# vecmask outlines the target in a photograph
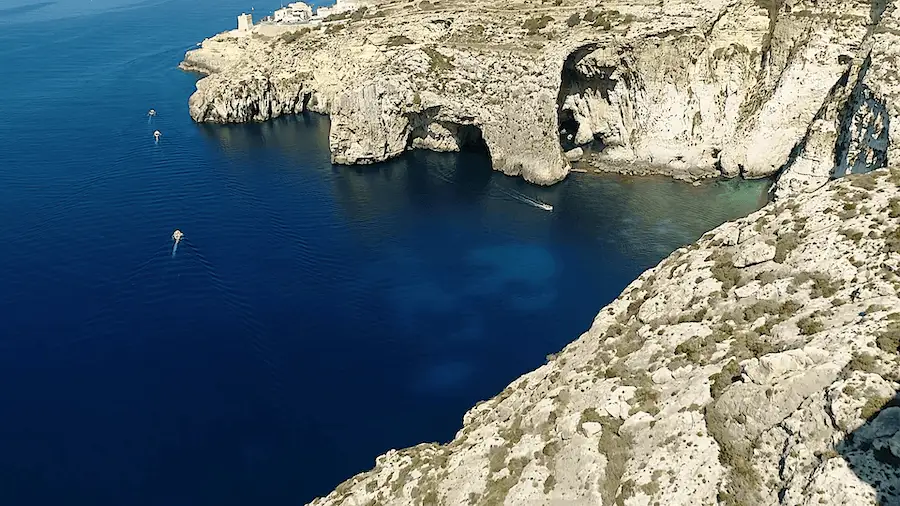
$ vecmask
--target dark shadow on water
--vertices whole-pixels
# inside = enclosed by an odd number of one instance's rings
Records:
[[[900,504],[900,392],[876,413],[870,416],[863,425],[849,434],[835,449],[845,459],[849,467],[859,479],[871,486],[877,494],[877,504],[887,506]]]
[[[490,155],[479,130],[474,127],[462,126],[461,130],[462,148],[458,153],[439,153],[423,150],[413,150],[387,161],[369,165],[334,165],[333,170],[349,177],[379,175],[377,180],[394,181],[399,174],[404,174],[407,189],[420,196],[423,189],[435,187],[436,181],[454,185],[454,194],[464,198],[476,197],[482,193],[494,174],[491,168]],[[294,116],[286,116],[260,123],[234,124],[197,124],[198,130],[227,154],[234,157],[246,157],[261,151],[276,150],[291,159],[308,164],[310,154],[320,155],[329,153],[329,139],[330,121],[327,116],[308,112]]]
[[[207,138],[218,144],[220,148],[231,156],[246,156],[256,151],[274,149],[289,157],[305,156],[311,153],[328,153],[329,147],[328,139],[330,123],[327,117],[313,113],[306,113],[295,116],[286,116],[260,123],[234,124],[223,125],[203,123],[197,125],[198,130]]]

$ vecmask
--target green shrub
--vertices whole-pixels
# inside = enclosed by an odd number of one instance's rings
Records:
[[[877,369],[877,361],[872,355],[864,353],[854,353],[853,357],[846,367],[846,370],[850,371],[854,371],[856,370],[868,373],[874,373]]]
[[[773,271],[763,271],[756,275],[755,279],[759,281],[762,285],[766,285],[775,282],[778,278]]]
[[[606,457],[607,462],[600,493],[603,499],[602,504],[613,504],[623,476],[630,453],[630,445],[628,440],[617,434],[622,424],[620,420],[604,416],[601,422],[602,430],[598,444],[598,451]]]
[[[551,16],[545,15],[544,16],[531,18],[528,19],[523,22],[522,27],[527,30],[529,34],[536,34],[540,30],[547,27],[548,25],[553,19]]]
[[[351,12],[350,19],[352,21],[358,21],[363,19],[368,9],[368,6],[363,6]]]
[[[813,275],[813,283],[810,296],[815,299],[824,297],[829,298],[836,294],[841,285],[838,281],[834,281],[823,274],[817,273]]]
[[[839,233],[851,241],[857,244],[860,242],[864,235],[863,231],[859,231],[851,229],[840,229]]]
[[[866,173],[864,174],[851,175],[847,177],[851,180],[851,186],[861,188],[867,190],[874,190],[876,186],[875,174],[871,173]]]
[[[386,44],[388,47],[392,47],[409,44],[415,43],[410,39],[404,35],[391,35],[387,40]]]
[[[799,236],[795,233],[791,232],[779,236],[776,245],[776,251],[774,261],[778,263],[784,263],[787,257],[799,244]]]
[[[734,267],[731,256],[723,254],[715,258],[715,263],[711,269],[713,277],[722,283],[723,290],[727,291],[737,285],[740,280],[741,276],[740,270]]]
[[[900,227],[896,227],[891,231],[886,232],[884,237],[885,241],[884,251],[888,254],[896,253],[900,253]]]
[[[449,58],[432,48],[428,47],[425,47],[421,50],[426,53],[430,60],[430,66],[429,70],[432,72],[439,73],[453,69],[454,67]]]
[[[887,326],[887,328],[879,333],[876,338],[876,345],[882,350],[889,353],[900,353],[900,322],[894,321]]]
[[[492,474],[498,472],[505,467],[506,462],[506,458],[509,452],[508,446],[502,445],[504,446],[497,446],[490,449],[488,457],[489,459],[489,469]]]
[[[732,359],[721,371],[710,376],[710,393],[713,399],[718,399],[722,394],[726,388],[735,382],[741,379],[741,370],[737,360]]]
[[[740,359],[755,357],[760,357],[780,350],[766,339],[763,339],[759,333],[754,331],[743,331],[735,334],[732,346],[732,352],[734,356]]]
[[[616,354],[620,358],[629,355],[634,352],[639,350],[643,346],[643,342],[639,334],[638,334],[636,326],[631,326],[621,337],[615,344]]]
[[[864,419],[869,420],[879,412],[891,400],[890,397],[873,397],[868,399],[861,409],[861,417]]]
[[[824,324],[818,320],[810,317],[805,317],[797,322],[797,326],[800,331],[802,335],[812,335],[821,332],[825,330]]]
[[[704,319],[708,311],[708,307],[704,306],[697,310],[692,312],[688,311],[685,312],[680,315],[676,323],[698,322],[702,322]]]
[[[593,23],[597,18],[597,13],[591,9],[588,9],[585,13],[583,19],[586,23]]]
[[[632,400],[635,404],[629,413],[632,414],[643,411],[655,416],[659,411],[657,404],[659,397],[659,393],[653,387],[648,377],[647,380],[634,392],[634,396]]]
[[[567,26],[571,28],[577,25],[581,22],[581,16],[577,13],[573,13],[566,21]]]
[[[299,39],[304,35],[310,32],[310,28],[303,28],[296,31],[282,33],[278,38],[282,41],[286,43],[291,43]]]
[[[900,186],[900,169],[896,168],[891,168],[888,177],[888,181],[895,185]]]
[[[892,218],[896,218],[900,217],[900,198],[895,197],[890,200],[888,205],[889,215]]]
[[[690,338],[676,346],[675,350],[676,354],[684,354],[688,360],[694,363],[701,363],[710,357],[715,351],[716,340],[715,335],[711,334],[703,337],[695,336]]]
[[[550,474],[545,480],[543,486],[543,490],[545,495],[550,493],[554,489],[556,481],[554,474]]]

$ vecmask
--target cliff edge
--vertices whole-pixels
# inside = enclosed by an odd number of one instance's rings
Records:
[[[308,110],[331,115],[330,149],[335,163],[367,163],[385,160],[413,147],[453,152],[468,143],[485,143],[496,169],[543,185],[562,180],[573,163],[604,169],[637,163],[654,171],[691,179],[721,175],[754,178],[780,173],[778,196],[820,188],[831,176],[883,167],[896,144],[890,122],[897,117],[900,17],[892,0],[614,0],[601,3],[561,0],[551,2],[478,0],[398,1],[375,0],[349,15],[314,26],[258,25],[248,32],[230,31],[211,38],[187,53],[181,67],[205,73],[190,101],[191,116],[200,123],[257,121]]]
[[[469,410],[456,437],[446,445],[424,444],[378,457],[372,470],[348,480],[313,506],[430,505],[814,505],[900,504],[900,206],[900,169],[884,170],[840,179],[813,193],[773,203],[750,216],[718,227],[691,246],[677,251],[626,288],[621,296],[600,312],[589,330],[542,366],[514,381],[501,394]]]

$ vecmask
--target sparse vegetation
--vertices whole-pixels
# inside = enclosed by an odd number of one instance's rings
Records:
[[[854,371],[860,371],[868,373],[876,372],[877,366],[877,361],[872,355],[865,353],[855,353],[845,369],[847,372]]]
[[[640,349],[643,345],[643,341],[637,331],[639,327],[638,325],[633,325],[622,335],[615,345],[616,356],[620,357],[624,357]]]
[[[580,14],[576,13],[573,13],[566,21],[567,26],[571,28],[581,23],[581,18]]]
[[[802,335],[812,335],[825,330],[824,324],[817,319],[808,316],[803,318],[797,322],[797,326],[800,331]]]
[[[890,254],[900,253],[900,225],[891,231],[886,232],[884,237],[885,241],[884,252]]]
[[[504,446],[498,446],[491,448],[488,455],[489,465],[489,470],[491,474],[498,472],[504,468],[509,450],[507,446],[503,445]]]
[[[649,376],[645,375],[641,379],[640,384],[634,394],[633,400],[634,406],[631,410],[631,414],[643,411],[655,416],[659,411],[657,404],[659,398],[659,394],[654,388]]]
[[[510,460],[507,467],[509,473],[501,478],[488,480],[484,495],[481,499],[481,504],[487,506],[491,506],[503,503],[510,489],[518,482],[525,467],[530,460],[526,457],[518,457]]]
[[[435,73],[440,73],[454,68],[454,66],[451,62],[450,59],[431,47],[423,47],[422,51],[426,53],[430,60],[430,64],[429,71]]]
[[[413,44],[413,41],[404,35],[392,35],[387,39],[386,46],[391,47],[409,44]]]
[[[859,244],[864,235],[865,234],[861,231],[850,229],[840,229],[839,233],[854,243]]]
[[[301,38],[306,34],[310,32],[310,28],[302,28],[302,29],[290,32],[285,32],[278,36],[278,39],[286,43],[291,43]]]
[[[541,29],[546,28],[553,19],[552,17],[547,15],[543,15],[543,16],[526,19],[521,26],[531,35],[538,33]]]
[[[812,277],[813,283],[810,295],[813,298],[829,298],[836,294],[839,289],[840,289],[841,285],[838,281],[831,280],[828,276],[824,274],[817,273]]]
[[[765,339],[756,331],[745,330],[735,333],[734,337],[734,341],[731,345],[731,349],[734,356],[740,360],[753,357],[760,357],[780,350],[769,341]]]
[[[741,379],[741,371],[737,360],[732,359],[721,371],[710,376],[710,393],[713,399],[718,399],[722,394],[726,388],[735,382]]]
[[[848,220],[855,217],[859,215],[859,210],[857,204],[853,202],[845,202],[842,206],[841,212],[840,210],[838,216],[843,220]]]
[[[752,464],[752,449],[749,441],[733,438],[727,431],[725,418],[716,411],[714,405],[706,409],[707,430],[720,445],[719,460],[729,471],[729,476],[725,488],[718,495],[718,503],[730,506],[748,506],[762,503],[757,492],[761,479]]]
[[[697,336],[692,337],[676,346],[675,351],[678,354],[684,354],[689,361],[696,364],[701,363],[708,359],[715,351],[717,342],[717,338],[716,334],[711,334],[703,337]]]
[[[755,279],[761,283],[762,285],[766,285],[775,282],[778,278],[773,271],[763,271],[758,274]]]
[[[548,494],[554,489],[556,481],[555,476],[552,474],[546,478],[544,482],[543,487],[544,494]]]
[[[776,249],[774,261],[778,263],[784,263],[787,257],[799,244],[799,238],[797,233],[790,232],[779,236],[776,245]]]
[[[350,14],[350,21],[358,21],[363,19],[368,9],[368,6],[362,6],[355,10]]]
[[[678,319],[676,323],[698,322],[702,322],[706,316],[708,310],[708,306],[704,306],[699,309],[694,311],[686,311],[681,314]]]
[[[900,217],[900,198],[895,197],[890,200],[888,205],[889,217],[896,218]]]
[[[630,451],[630,442],[617,433],[622,424],[620,420],[609,417],[603,417],[601,421],[602,430],[598,445],[598,451],[607,457],[606,469],[600,492],[603,499],[603,504],[613,504],[625,470]]]
[[[851,186],[861,188],[869,191],[874,190],[876,186],[875,175],[872,173],[866,173],[864,174],[852,175],[848,176],[851,182]]]
[[[882,350],[889,353],[900,353],[900,321],[893,320],[883,331],[879,332],[876,338],[876,345]],[[888,317],[891,318],[900,313],[894,313]]]
[[[714,264],[711,270],[713,277],[722,283],[723,290],[728,291],[739,283],[741,276],[740,270],[734,267],[732,256],[722,253],[714,258]]]
[[[868,399],[861,409],[860,417],[867,420],[874,416],[891,400],[890,397],[873,397]]]

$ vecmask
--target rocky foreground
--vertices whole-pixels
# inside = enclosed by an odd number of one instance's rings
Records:
[[[372,0],[367,6],[344,18],[313,27],[256,26],[251,33],[227,32],[213,37],[186,55],[182,67],[206,73],[190,101],[191,116],[201,122],[250,122],[310,110],[331,115],[330,146],[335,163],[367,163],[385,160],[413,147],[450,151],[483,138],[496,169],[543,185],[564,179],[572,160],[605,167],[604,162],[636,162],[660,172],[695,178],[721,175],[757,178],[781,172],[778,196],[819,188],[832,173],[858,172],[884,165],[891,150],[890,120],[898,121],[900,14],[891,0],[629,0],[592,1],[560,0]]]
[[[772,204],[746,218],[720,226],[689,247],[678,250],[626,288],[622,295],[599,313],[589,330],[542,366],[511,383],[500,395],[469,410],[462,428],[448,445],[425,444],[379,456],[374,469],[348,480],[326,497],[312,502],[314,506],[431,505],[893,505],[900,504],[900,216],[900,169],[840,179],[813,193]]]

